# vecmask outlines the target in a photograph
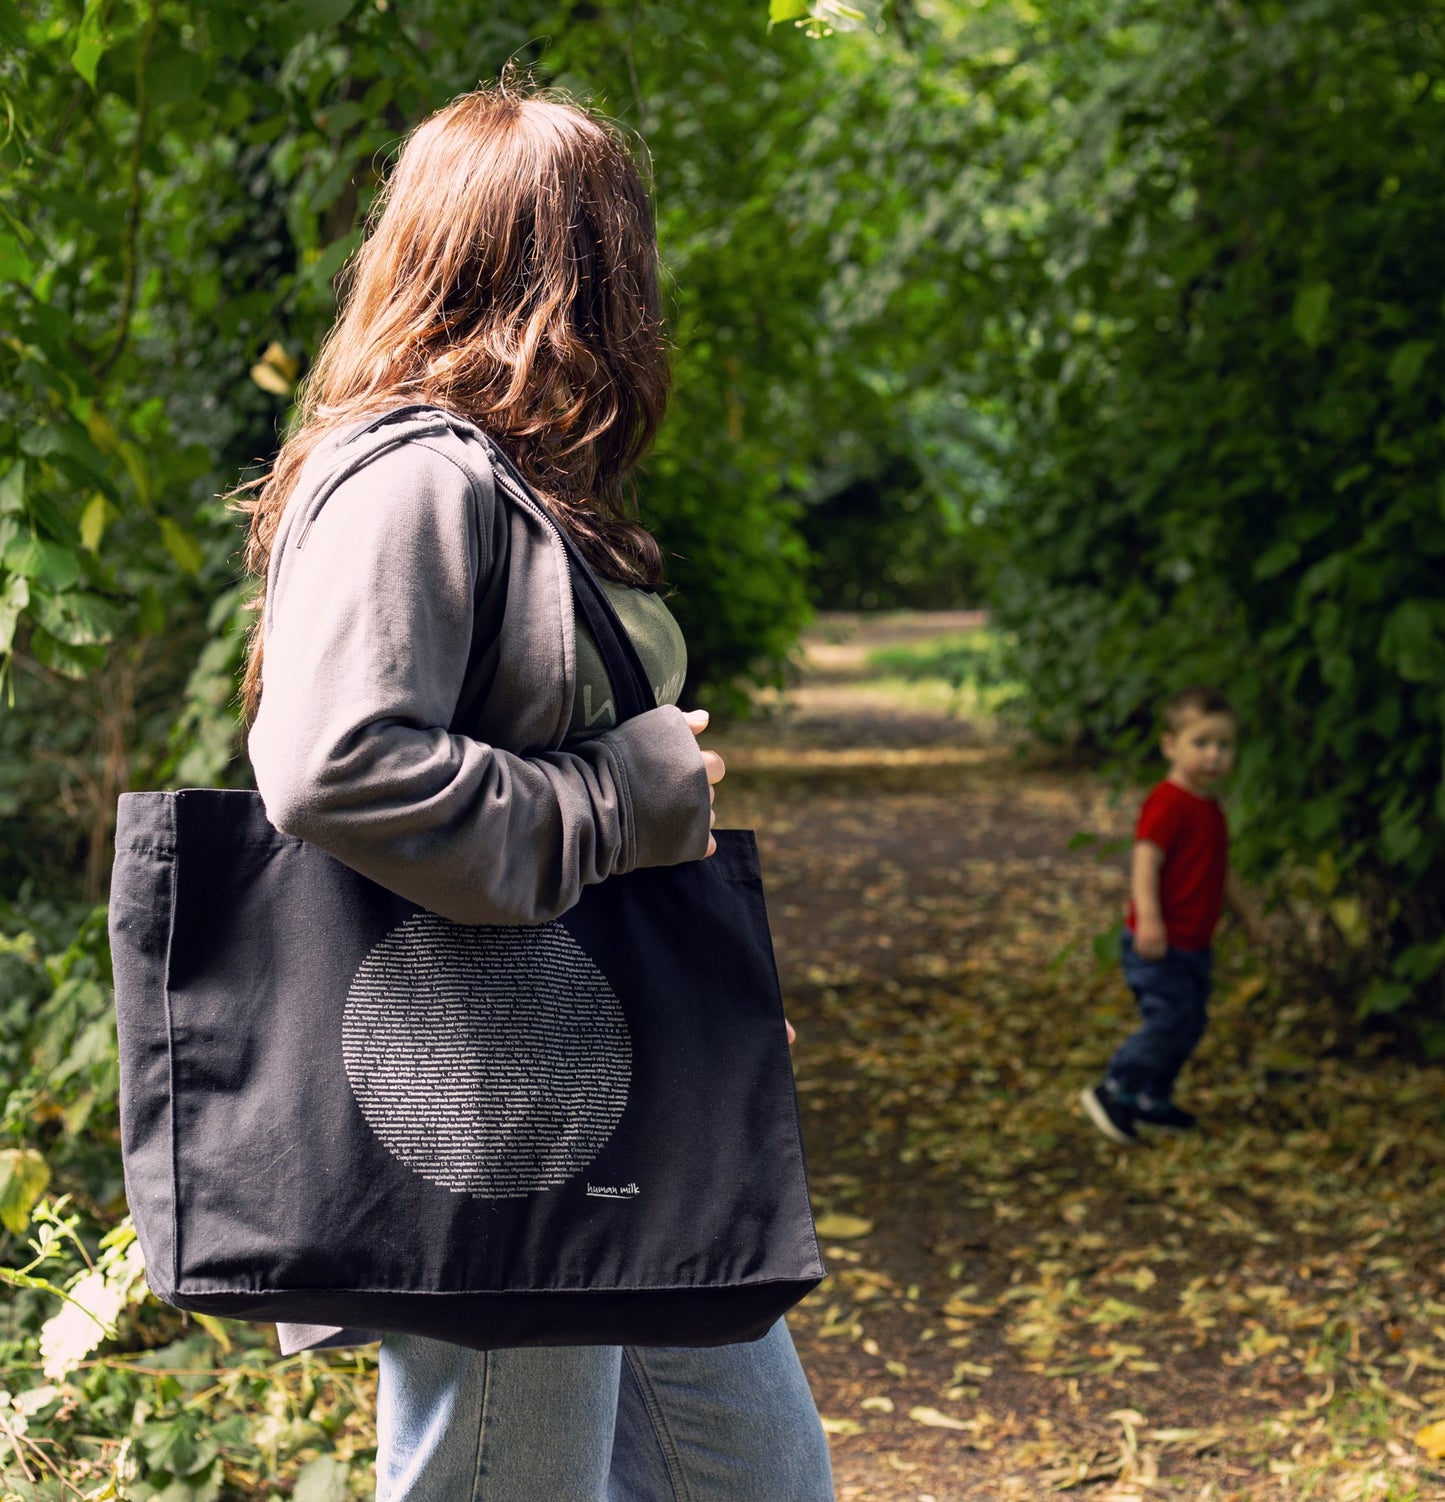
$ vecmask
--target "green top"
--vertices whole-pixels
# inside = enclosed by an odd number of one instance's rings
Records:
[[[600,580],[638,654],[659,705],[675,704],[682,690],[687,662],[685,641],[675,618],[657,592],[607,579]],[[616,726],[617,718],[612,687],[596,643],[582,619],[576,621],[577,690],[567,737],[568,744],[588,739]]]

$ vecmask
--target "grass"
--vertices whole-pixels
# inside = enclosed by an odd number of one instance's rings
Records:
[[[996,719],[1022,698],[1023,686],[1008,676],[1005,660],[1006,641],[1000,633],[987,626],[910,644],[879,648],[868,655],[868,666],[882,678],[909,683],[939,682],[949,690],[949,711],[955,718],[984,716]]]

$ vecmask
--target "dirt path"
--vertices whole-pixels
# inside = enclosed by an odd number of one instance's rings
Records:
[[[919,642],[973,621],[919,618],[827,619],[808,639],[807,674],[767,720],[728,731],[720,820],[758,828],[788,1009],[800,1032],[796,1060],[810,1163],[832,1276],[795,1316],[794,1329],[832,1436],[839,1498],[916,1502],[1047,1497],[1078,1486],[1100,1502],[1298,1498],[1415,1502],[1445,1498],[1445,1469],[1413,1436],[1445,1414],[1445,1216],[1439,1073],[1341,1045],[1325,1004],[1287,992],[1231,935],[1222,943],[1212,1029],[1183,1086],[1206,1125],[1197,1135],[1123,1153],[1090,1129],[1074,1103],[1127,1026],[1130,1004],[1113,966],[1099,961],[1126,887],[1121,860],[1069,847],[1076,832],[1127,837],[1130,811],[1097,776],[1022,759],[995,726],[951,718],[947,686],[889,683],[868,665],[874,647]]]

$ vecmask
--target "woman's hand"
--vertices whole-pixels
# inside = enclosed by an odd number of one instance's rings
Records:
[[[700,752],[707,776],[710,807],[710,829],[715,823],[715,812],[713,808],[716,784],[725,776],[725,763],[718,753],[703,748]],[[706,710],[685,711],[684,718],[689,728],[695,736],[700,736],[709,724],[710,716]],[[715,853],[717,847],[715,838],[710,834],[706,855],[710,856]]]

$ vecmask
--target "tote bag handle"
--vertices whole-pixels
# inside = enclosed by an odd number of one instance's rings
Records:
[[[493,458],[501,488],[542,515],[561,540],[567,555],[575,603],[597,646],[617,701],[619,722],[658,707],[656,698],[631,638],[593,570],[569,534],[536,495],[508,455],[490,437],[485,440]]]
[[[398,420],[426,413],[441,419],[459,433],[481,440],[492,460],[496,483],[512,500],[539,515],[555,532],[566,551],[575,605],[596,644],[616,700],[619,723],[658,707],[656,698],[635,647],[595,573],[575,543],[498,442],[472,422],[444,409],[420,402],[393,409],[357,427],[350,436],[361,436]]]

